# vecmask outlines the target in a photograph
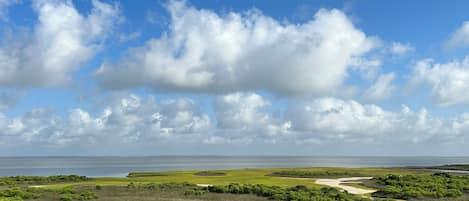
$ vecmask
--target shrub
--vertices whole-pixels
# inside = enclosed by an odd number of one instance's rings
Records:
[[[459,197],[463,195],[463,192],[469,193],[469,176],[455,176],[445,173],[436,173],[432,175],[404,175],[406,176],[390,175],[375,179],[377,183],[381,186],[379,191],[375,192],[373,195],[377,197],[383,197],[400,199],[404,199],[419,198],[417,199],[430,198]]]
[[[269,175],[269,176],[288,177],[312,178],[323,177],[349,177],[368,176],[361,173],[350,171],[338,171],[340,170],[335,171],[331,171],[325,170],[327,171],[317,170],[284,170],[282,171],[274,172],[270,174]]]
[[[62,196],[61,194],[60,201],[73,201],[73,195],[71,194],[63,194]]]
[[[9,186],[21,184],[41,184],[52,183],[71,182],[84,181],[88,180],[88,178],[84,176],[72,175],[58,175],[56,176],[43,177],[39,176],[21,176],[5,177],[1,177],[0,180],[0,185],[7,185]]]
[[[0,197],[14,198],[29,199],[35,199],[41,197],[42,193],[42,191],[38,189],[29,188],[25,190],[21,189],[17,187],[12,187],[14,188],[10,188],[3,190],[0,191]]]
[[[323,201],[333,201],[337,200],[344,201],[367,200],[368,199],[356,197],[350,194],[344,193],[332,188],[325,188],[317,189],[309,188],[305,186],[297,186],[289,188],[285,188],[276,186],[270,186],[259,184],[237,184],[236,183],[223,186],[211,186],[206,189],[210,192],[217,193],[246,194],[251,194],[259,196],[266,197],[273,200],[286,201],[314,201],[318,200]]]
[[[208,191],[201,189],[188,189],[190,190],[186,190],[184,193],[184,195],[202,195],[206,193]]]
[[[218,171],[202,171],[194,173],[194,175],[199,176],[225,176],[226,174],[226,173]]]
[[[94,192],[90,191],[83,191],[85,192],[81,192],[78,197],[78,200],[84,201],[87,200],[91,200],[98,199],[98,195]]]
[[[127,185],[127,188],[134,189],[145,189],[149,190],[168,189],[178,189],[190,187],[196,187],[196,185],[188,183],[163,183],[159,184],[155,183],[139,184],[137,184],[132,182]]]
[[[63,193],[60,198],[60,201],[74,201],[76,200],[81,201],[85,201],[98,199],[98,195],[94,192],[90,191],[82,191],[84,192],[74,193]]]
[[[0,197],[0,201],[23,201],[23,199],[22,198],[14,197],[2,197],[4,198]]]

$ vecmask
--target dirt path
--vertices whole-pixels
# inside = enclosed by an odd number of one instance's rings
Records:
[[[371,177],[351,177],[349,178],[329,179],[318,179],[314,182],[317,184],[331,186],[329,187],[339,188],[344,190],[348,192],[348,193],[360,195],[376,192],[376,190],[364,189],[346,185],[343,184],[350,183],[361,183],[360,180],[368,180],[373,178]]]

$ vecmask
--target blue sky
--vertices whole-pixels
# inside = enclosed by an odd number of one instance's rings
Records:
[[[467,155],[469,123],[468,96],[464,95],[469,88],[469,58],[465,59],[469,45],[469,3],[465,1],[440,2],[396,1],[187,1],[120,1],[0,0],[0,142],[2,155],[150,155],[173,154],[332,155]]]

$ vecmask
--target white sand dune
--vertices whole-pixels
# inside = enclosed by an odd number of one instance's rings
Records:
[[[343,190],[348,192],[348,193],[360,195],[376,192],[376,190],[364,189],[356,187],[345,185],[343,184],[352,183],[361,183],[360,179],[361,180],[368,180],[373,178],[371,177],[349,177],[349,178],[329,179],[318,179],[314,182],[317,184],[324,185],[336,188],[339,188]]]

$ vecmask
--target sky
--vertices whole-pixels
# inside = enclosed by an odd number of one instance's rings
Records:
[[[469,156],[469,18],[469,2],[460,0],[448,2],[434,1],[357,1],[313,1],[211,0],[205,1],[185,0],[145,0],[139,1],[107,0],[0,0],[0,156],[75,155],[287,155],[434,156]]]

